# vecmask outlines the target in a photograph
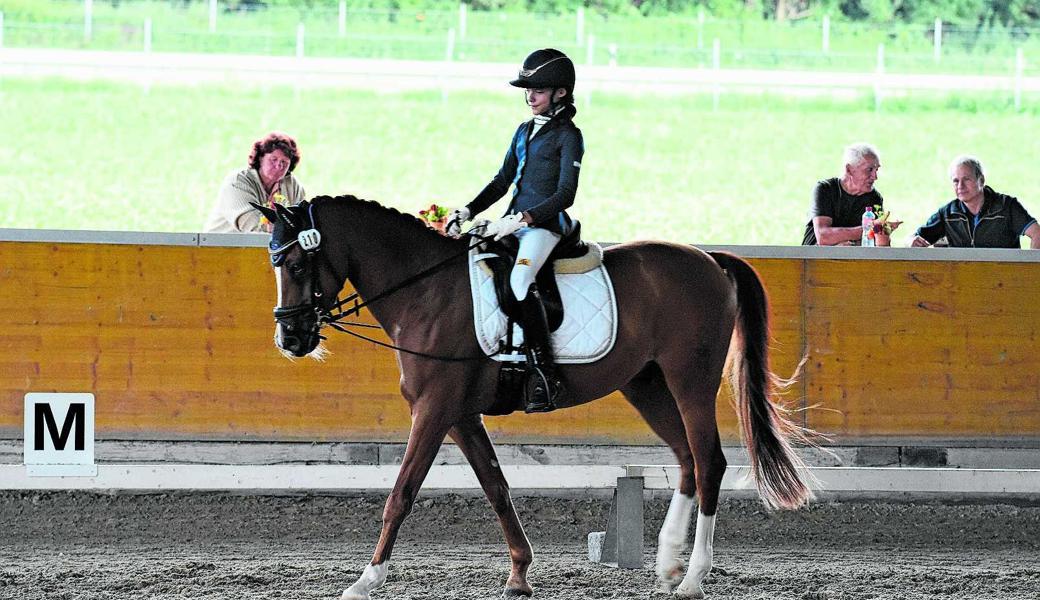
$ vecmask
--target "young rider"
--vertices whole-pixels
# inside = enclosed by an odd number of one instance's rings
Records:
[[[534,284],[536,275],[560,239],[572,231],[574,224],[565,210],[574,203],[584,148],[582,134],[572,121],[576,111],[573,98],[575,71],[573,62],[561,51],[554,49],[541,49],[530,54],[524,62],[517,78],[509,83],[525,90],[525,100],[534,117],[521,124],[514,135],[500,171],[468,205],[452,212],[448,219],[448,233],[457,236],[463,223],[486,209],[514,186],[511,202],[504,216],[490,225],[487,231],[498,239],[512,234],[519,239],[519,250],[511,273],[510,286],[521,307],[528,366],[525,412],[546,412],[554,409],[565,389],[555,370],[548,324],[542,301]]]

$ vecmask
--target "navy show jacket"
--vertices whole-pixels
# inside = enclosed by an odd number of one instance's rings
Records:
[[[528,139],[534,120],[525,121],[516,130],[500,170],[467,207],[473,217],[486,209],[508,192],[510,185],[516,183],[513,197],[505,214],[528,212],[533,220],[533,226],[544,228],[561,235],[569,234],[574,224],[565,210],[574,204],[584,147],[582,134],[572,121],[577,109],[567,104],[563,109],[537,131],[533,137]],[[526,154],[521,166],[519,153]]]

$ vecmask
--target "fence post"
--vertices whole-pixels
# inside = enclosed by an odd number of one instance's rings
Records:
[[[935,20],[933,47],[933,56],[936,63],[940,62],[941,58],[942,34],[942,19],[937,17]]]
[[[303,58],[305,49],[305,27],[302,22],[298,23],[296,35],[296,58]]]
[[[608,46],[608,63],[611,68],[617,67],[618,44],[614,43],[610,43]]]
[[[576,44],[580,47],[584,41],[584,26],[585,16],[584,7],[580,6],[577,8],[576,21]]]
[[[699,50],[703,48],[703,29],[705,20],[705,16],[703,6],[699,6],[698,9],[697,41],[697,47]]]
[[[829,15],[824,15],[822,25],[822,51],[824,55],[829,54],[830,30],[830,20]]]
[[[143,48],[145,53],[150,53],[152,50],[152,21],[150,17],[146,17],[144,23],[144,30],[143,34],[144,38],[144,44]]]
[[[712,66],[714,74],[713,95],[713,111],[717,111],[719,106],[721,90],[721,48],[719,38],[713,38],[712,61]]]
[[[86,42],[90,42],[92,37],[92,22],[93,0],[85,0],[84,5],[84,38]]]
[[[217,5],[217,0],[209,0],[209,33],[215,33],[216,29]]]
[[[339,5],[338,28],[340,37],[344,37],[346,30],[346,0],[340,0]]]
[[[586,64],[591,65],[593,64],[594,57],[595,39],[594,34],[590,34],[587,36],[586,57]]]
[[[460,2],[459,7],[459,29],[458,38],[460,41],[466,39],[467,27],[467,8],[466,3]]]
[[[1016,51],[1014,86],[1014,106],[1017,113],[1021,108],[1021,99],[1024,65],[1024,55],[1023,50],[1020,46]]]
[[[882,86],[881,81],[885,71],[884,60],[884,44],[882,43],[878,45],[877,54],[877,60],[876,73],[874,83],[875,111],[880,111],[881,105],[881,96]]]
[[[455,47],[456,33],[454,28],[449,28],[447,35],[447,41],[445,55],[445,61],[452,61],[455,53]]]

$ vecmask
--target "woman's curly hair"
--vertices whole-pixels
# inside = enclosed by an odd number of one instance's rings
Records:
[[[287,173],[292,173],[300,161],[301,155],[295,139],[287,134],[280,132],[272,132],[254,143],[249,158],[249,166],[254,169],[259,170],[263,156],[276,150],[280,150],[291,160]]]

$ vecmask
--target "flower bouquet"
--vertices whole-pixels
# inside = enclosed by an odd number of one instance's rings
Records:
[[[429,208],[419,211],[419,218],[428,226],[443,234],[445,233],[449,211],[447,207],[431,204]]]
[[[873,225],[873,231],[872,231],[876,246],[891,246],[891,234],[903,222],[891,220],[891,215],[890,211],[884,209],[879,205],[874,205],[874,211],[876,216]]]

